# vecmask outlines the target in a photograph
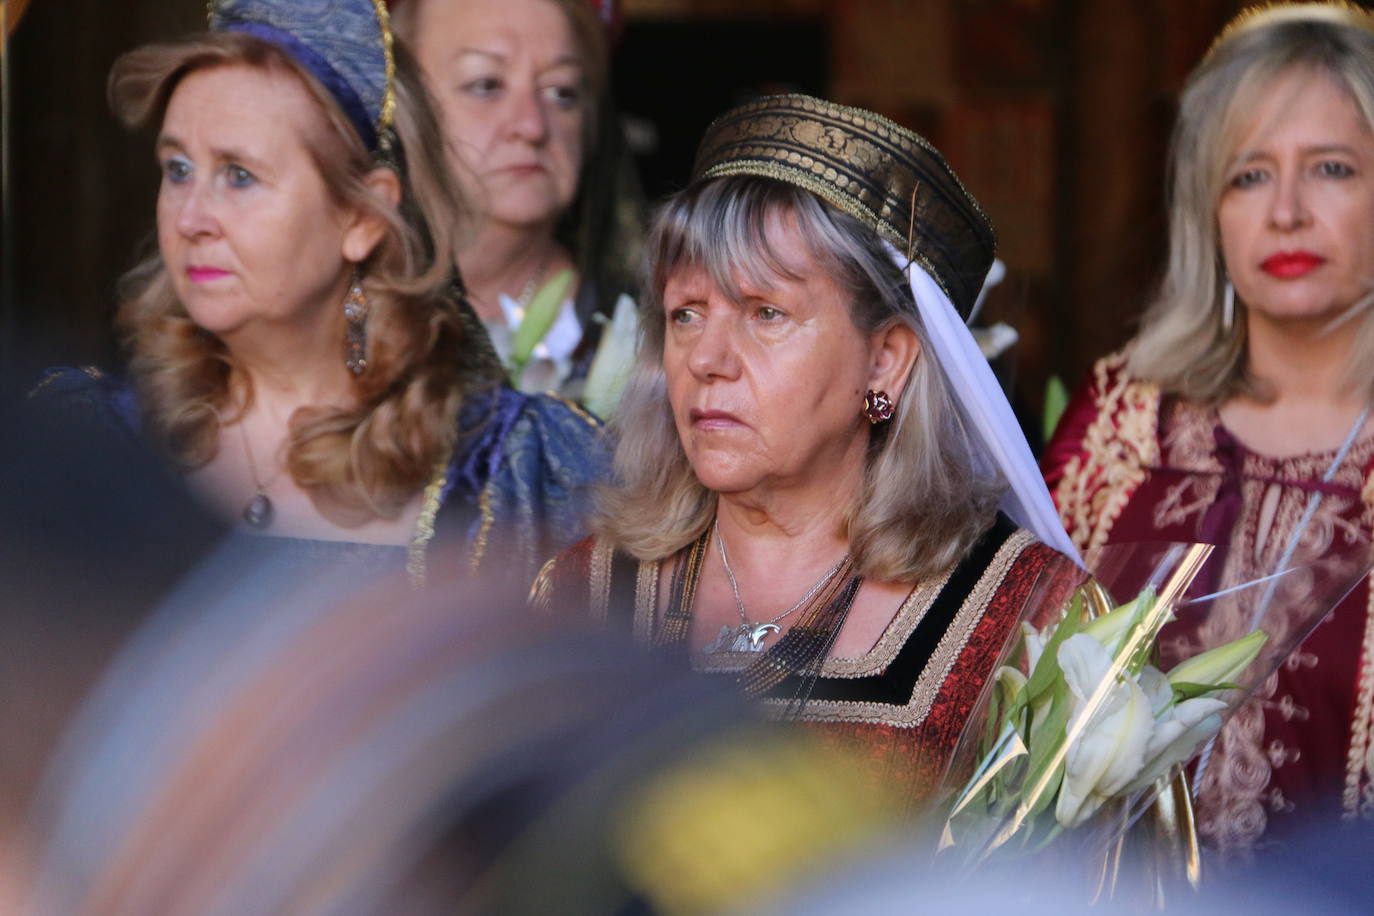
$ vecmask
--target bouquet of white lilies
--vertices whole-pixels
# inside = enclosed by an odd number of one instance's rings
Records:
[[[1106,853],[1219,731],[1229,713],[1287,657],[1306,633],[1368,568],[1368,559],[1326,558],[1196,598],[1184,597],[1212,550],[1208,545],[1119,545],[1089,553],[1088,562],[1099,577],[1080,588],[1047,626],[1023,622],[983,698],[982,713],[964,735],[951,778],[957,779],[940,846],[960,850],[970,865],[992,856],[1040,851],[1068,833],[1080,845]],[[1217,612],[1237,621],[1224,642],[1206,643],[1202,622]],[[1136,596],[1113,608],[1112,590]],[[1190,809],[1183,829],[1192,833]]]

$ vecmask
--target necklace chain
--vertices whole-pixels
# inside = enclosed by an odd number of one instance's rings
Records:
[[[264,483],[259,476],[255,458],[247,432],[240,419],[239,431],[249,469],[255,488],[255,493],[244,506],[241,516],[246,523],[254,528],[262,529],[270,526],[274,515],[274,505],[265,492],[281,475],[284,469],[279,463],[271,478]]]
[[[847,559],[847,554],[843,556],[792,606],[769,620],[758,623],[750,622],[735,575],[730,564],[724,540],[720,533],[718,519],[714,523],[714,533],[726,575],[731,587],[742,627],[746,627],[752,630],[762,626],[774,625],[799,609],[814,597],[839,571]]]

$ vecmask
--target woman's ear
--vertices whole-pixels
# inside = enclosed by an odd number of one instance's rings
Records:
[[[350,262],[361,263],[369,257],[388,229],[388,223],[381,214],[369,208],[361,208],[353,212],[345,232],[343,243],[343,257]],[[385,206],[393,210],[399,209],[402,193],[400,178],[391,168],[376,167],[363,179],[369,192]]]
[[[907,323],[895,322],[872,336],[872,363],[869,380],[869,387],[874,390],[886,392],[894,402],[899,400],[917,359],[921,356],[921,342],[915,330]]]

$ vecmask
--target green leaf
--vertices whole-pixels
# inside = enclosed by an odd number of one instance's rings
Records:
[[[518,380],[520,372],[529,360],[535,347],[546,335],[560,312],[574,278],[574,272],[570,269],[564,269],[553,276],[533,295],[512,341],[511,359],[513,376]]]
[[[1043,811],[1054,798],[1062,781],[1064,760],[1061,752],[1065,745],[1065,735],[1072,710],[1072,696],[1067,684],[1061,677],[1053,686],[1053,697],[1043,722],[1035,728],[1034,737],[1041,738],[1030,745],[1030,757],[1025,783],[1025,791],[1030,792],[1054,768],[1053,772],[1041,794],[1033,799],[1024,799],[1032,803],[1031,811],[1033,817]]]
[[[1043,441],[1047,442],[1051,439],[1058,424],[1069,403],[1069,393],[1063,381],[1056,375],[1051,375],[1047,382],[1045,391],[1042,424]]]
[[[1057,659],[1059,646],[1070,636],[1077,632],[1082,626],[1080,619],[1082,607],[1082,597],[1076,593],[1072,601],[1068,612],[1052,633],[1025,688],[1026,700],[1028,704],[1035,704],[1057,681],[1062,683],[1062,672]]]

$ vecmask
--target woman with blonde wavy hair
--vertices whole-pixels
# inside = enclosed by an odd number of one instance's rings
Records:
[[[1206,541],[1219,547],[1197,588],[1221,596],[1203,625],[1217,641],[1245,632],[1265,605],[1296,607],[1312,602],[1317,589],[1285,584],[1275,589],[1230,591],[1236,584],[1335,557],[1367,558],[1374,524],[1374,442],[1369,423],[1374,385],[1374,172],[1374,15],[1350,3],[1306,3],[1263,6],[1243,12],[1218,38],[1184,89],[1171,152],[1170,244],[1167,270],[1134,343],[1101,361],[1063,418],[1044,459],[1045,472],[1066,526],[1079,548],[1130,541]],[[1294,824],[1321,817],[1368,817],[1374,810],[1374,623],[1366,580],[1303,642],[1298,652],[1227,725],[1193,778],[1203,842],[1224,854],[1252,852]]]
[[[536,604],[580,609],[653,645],[681,648],[700,671],[737,680],[772,713],[860,743],[885,778],[913,804],[925,799],[943,773],[963,725],[1012,628],[1082,579],[1078,566],[1036,537],[1071,550],[1005,398],[964,323],[994,257],[993,228],[936,150],[917,135],[877,115],[799,94],[750,102],[719,117],[702,142],[690,186],[669,200],[652,224],[641,347],[617,417],[616,485],[603,490],[597,534],[547,565],[533,588]]]
[[[129,354],[130,382],[65,369],[49,375],[36,400],[62,408],[80,403],[105,414],[119,433],[143,436],[171,459],[193,491],[247,527],[316,557],[407,567],[422,579],[427,545],[439,529],[465,544],[474,568],[499,544],[512,574],[523,577],[582,530],[583,488],[599,475],[599,429],[586,415],[550,398],[521,395],[502,385],[500,368],[454,277],[449,253],[462,202],[446,171],[437,123],[413,61],[391,35],[384,2],[345,0],[309,5],[218,0],[211,9],[211,32],[130,52],[117,61],[110,79],[111,104],[126,124],[157,126],[156,154],[162,175],[157,205],[158,251],[124,277],[117,324]]]

